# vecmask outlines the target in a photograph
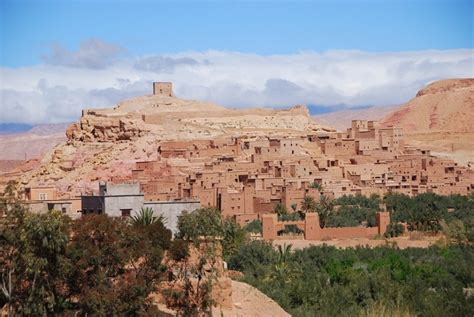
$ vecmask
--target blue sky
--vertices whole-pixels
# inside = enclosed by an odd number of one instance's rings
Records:
[[[232,107],[264,106],[269,107],[284,107],[299,104],[354,107],[372,105],[379,106],[401,104],[413,97],[420,88],[433,81],[447,78],[474,77],[474,0],[324,1],[139,1],[97,1],[0,0],[0,123],[18,122],[27,124],[74,121],[79,118],[83,108],[111,107],[121,100],[150,93],[152,81],[173,81],[175,94],[180,98],[204,100]]]
[[[446,0],[428,0],[370,1],[211,1],[205,2],[187,1],[44,1],[1,0],[1,46],[3,54],[1,64],[5,66],[21,66],[39,63],[41,58],[53,43],[59,43],[70,49],[76,49],[82,41],[92,38],[98,38],[124,47],[130,55],[169,53],[188,51],[222,50],[254,53],[266,55],[296,53],[302,51],[324,51],[338,49],[354,49],[373,52],[392,51],[410,51],[436,49],[472,48],[474,44],[473,26],[474,16],[474,1]]]

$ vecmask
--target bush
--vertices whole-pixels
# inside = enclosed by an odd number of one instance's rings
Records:
[[[278,235],[291,234],[300,234],[304,233],[304,230],[301,230],[297,225],[291,224],[287,225],[285,225],[284,229],[278,231],[277,233]]]
[[[288,214],[288,210],[286,208],[282,203],[278,203],[275,207],[273,211],[273,213],[277,213],[279,216],[282,215]]]
[[[292,213],[282,214],[278,216],[278,220],[281,221],[295,221],[304,220],[305,218],[305,214],[303,213],[296,212]]]
[[[178,262],[183,260],[187,258],[189,255],[189,246],[187,241],[177,239],[172,241],[170,247],[169,252],[171,259]]]
[[[239,249],[242,244],[246,242],[246,231],[234,220],[236,219],[228,218],[223,221],[223,229],[224,235],[222,240],[223,254],[224,258],[226,259],[233,254]]]
[[[272,263],[275,263],[277,259],[277,255],[271,244],[267,242],[263,241],[255,240],[257,241],[251,241],[241,246],[237,252],[228,260],[229,269],[244,271],[250,270],[251,271],[258,271],[257,267],[261,265],[265,266]]]
[[[411,248],[401,250],[388,247],[344,249],[326,246],[318,247],[314,246],[290,252],[282,262],[279,251],[264,243],[252,243],[243,246],[230,263],[231,268],[241,270],[244,274],[243,280],[251,284],[276,301],[293,316],[312,316],[316,311],[318,316],[377,316],[382,314],[389,316],[471,316],[474,309],[474,301],[465,294],[462,289],[472,287],[474,280],[474,272],[471,267],[474,260],[474,247],[470,245],[451,245],[447,247]]]
[[[258,219],[256,219],[245,225],[244,230],[247,232],[253,233],[257,233],[262,234],[262,221]]]
[[[209,238],[214,239],[223,237],[224,233],[220,210],[213,208],[199,208],[190,213],[184,212],[178,218],[178,231],[177,238],[188,240],[196,241],[201,238]]]
[[[448,223],[447,224],[444,220],[441,224],[442,230],[446,237],[447,238],[451,241],[458,242],[462,242],[467,240],[467,234],[466,229],[464,223],[460,220],[456,219],[452,221]]]
[[[389,224],[385,233],[384,236],[388,238],[391,237],[397,237],[403,234],[405,229],[403,225],[399,223],[393,223],[393,222]]]
[[[372,195],[369,197],[358,195],[345,195],[332,201],[332,205],[339,205],[338,210],[329,205],[325,225],[327,227],[350,227],[364,225],[370,227],[376,226],[376,212],[379,211],[380,197],[377,195]]]

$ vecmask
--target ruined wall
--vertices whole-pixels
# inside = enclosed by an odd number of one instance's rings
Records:
[[[306,217],[304,221],[278,221],[278,216],[275,214],[268,214],[262,215],[263,229],[262,235],[265,240],[273,240],[282,238],[287,239],[290,238],[286,236],[280,237],[278,235],[278,231],[283,229],[286,225],[293,224],[305,230],[305,240],[315,240],[343,238],[373,238],[378,235],[383,235],[386,231],[387,227],[390,222],[390,216],[388,212],[379,212],[376,217],[377,221],[377,227],[352,227],[330,228],[320,228],[319,214],[315,213],[306,213]]]

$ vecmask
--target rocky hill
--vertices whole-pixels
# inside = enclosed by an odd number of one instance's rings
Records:
[[[157,149],[160,142],[167,140],[213,139],[219,136],[264,135],[303,135],[323,130],[331,130],[315,123],[305,106],[299,105],[286,110],[260,109],[229,109],[214,104],[160,95],[151,95],[139,97],[119,103],[114,108],[102,109],[85,109],[79,122],[70,125],[66,132],[67,140],[45,155],[39,168],[23,174],[21,181],[24,185],[31,184],[41,185],[54,183],[63,193],[77,194],[94,190],[98,180],[109,180],[129,175],[136,161],[157,159]]]
[[[474,79],[453,79],[437,81],[420,90],[414,98],[393,112],[389,114],[382,120],[382,124],[387,126],[394,125],[403,127],[408,143],[418,146],[422,145],[432,150],[438,155],[450,157],[463,164],[474,160]]]
[[[382,123],[386,125],[395,125],[403,127],[407,134],[415,132],[445,131],[466,132],[474,132],[474,79],[449,79],[435,82],[420,90],[414,98],[404,105],[383,119]]]

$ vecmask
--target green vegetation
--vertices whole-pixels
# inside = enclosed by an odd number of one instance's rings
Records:
[[[243,280],[259,289],[274,299],[291,314],[297,316],[472,316],[474,312],[474,297],[464,290],[474,288],[474,249],[473,243],[474,211],[474,196],[441,196],[430,193],[413,197],[397,194],[386,195],[383,200],[378,196],[344,196],[337,199],[324,198],[318,203],[311,197],[305,198],[302,208],[307,212],[317,211],[325,214],[325,225],[329,227],[355,226],[359,225],[376,226],[376,212],[381,210],[383,201],[391,213],[392,220],[385,237],[394,237],[403,233],[404,227],[400,222],[406,223],[409,230],[432,232],[443,231],[447,238],[447,244],[424,249],[412,249],[400,250],[389,246],[372,249],[362,248],[341,250],[331,247],[312,247],[292,252],[289,246],[274,248],[266,242],[254,241],[243,244],[235,254],[228,257],[229,268],[244,272]],[[295,228],[285,228],[282,233],[295,233]],[[286,220],[287,215],[283,214],[278,218]]]
[[[272,212],[278,214],[278,220],[281,221],[293,221],[304,220],[305,216],[304,212],[300,211],[297,211],[297,205],[295,204],[292,205],[292,211],[290,214],[287,209],[282,203],[278,203]]]
[[[307,195],[305,195],[303,199],[301,210],[305,212],[314,212],[316,211],[317,203],[315,199],[311,196]]]
[[[326,198],[323,201],[326,211],[322,214],[325,214],[325,227],[350,227],[364,225],[371,227],[376,225],[376,212],[380,211],[380,199],[378,195],[374,195],[367,197],[359,195],[353,196],[343,196],[337,199],[331,201]]]
[[[438,232],[442,230],[450,239],[454,239],[460,241],[474,241],[474,194],[467,196],[456,195],[442,196],[431,193],[425,193],[414,197],[410,197],[402,194],[390,194],[385,196],[384,200],[387,210],[391,212],[391,221],[396,223],[400,222],[404,222],[408,224],[408,229],[431,232]]]
[[[467,196],[456,195],[442,196],[431,193],[426,193],[411,197],[401,194],[387,194],[382,200],[377,194],[367,197],[359,195],[345,196],[333,200],[323,194],[317,203],[312,197],[306,196],[303,202],[302,209],[307,212],[319,212],[321,227],[349,227],[363,225],[370,227],[376,226],[376,213],[381,210],[383,202],[391,215],[391,223],[387,236],[393,237],[404,233],[400,222],[406,223],[409,231],[421,231],[435,233],[442,231],[451,239],[458,241],[474,241],[474,194]]]
[[[178,230],[177,239],[173,241],[170,252],[172,259],[182,261],[176,265],[172,265],[172,269],[176,274],[175,284],[183,287],[164,290],[168,306],[177,310],[181,316],[207,316],[213,303],[211,296],[213,282],[217,279],[217,274],[221,254],[226,258],[234,255],[246,241],[246,231],[237,224],[234,219],[222,219],[220,211],[213,208],[201,208],[189,213],[183,213],[178,220]],[[198,252],[199,258],[194,260],[189,257],[191,243]]]
[[[320,227],[322,228],[326,227],[327,223],[330,221],[334,214],[334,208],[335,204],[334,200],[327,196],[323,195],[321,195],[319,201],[316,206],[315,211],[319,213]]]
[[[178,218],[178,226],[179,232],[177,236],[178,239],[191,240],[196,241],[199,239],[203,239],[217,237],[223,237],[224,234],[223,223],[221,216],[220,211],[214,208],[201,208],[191,212],[184,212],[183,215]]]
[[[278,231],[277,233],[278,235],[295,234],[297,235],[304,234],[304,230],[301,230],[297,225],[293,224],[288,224],[284,226],[284,229]]]
[[[178,231],[177,238],[189,241],[199,242],[200,240],[205,241],[209,241],[220,240],[223,248],[223,254],[225,258],[235,253],[238,249],[246,240],[246,231],[237,224],[235,220],[230,218],[222,219],[220,211],[214,208],[201,208],[189,213],[183,213],[178,219]]]
[[[342,250],[331,247],[312,247],[291,252],[288,246],[276,250],[266,242],[254,241],[242,246],[236,254],[229,259],[229,268],[244,272],[243,280],[261,290],[275,300],[293,316],[378,316],[382,311],[387,316],[399,314],[403,316],[472,316],[474,311],[474,298],[466,295],[462,288],[474,288],[474,247],[469,245],[453,245],[446,247],[432,247],[428,249],[411,249],[401,250],[387,247],[346,249]]]
[[[166,223],[166,219],[163,215],[155,216],[154,217],[154,212],[152,208],[146,207],[142,207],[137,215],[133,216],[131,216],[130,220],[132,224],[137,225],[151,225],[157,222]]]
[[[316,189],[320,192],[322,193],[324,189],[323,190],[323,185],[319,183],[314,182],[310,184],[310,187],[314,189]]]
[[[250,222],[245,226],[244,225],[244,229],[246,232],[253,233],[262,234],[262,221],[258,219]]]
[[[304,220],[305,218],[305,214],[301,212],[293,212],[295,213],[283,214],[279,215],[278,218],[279,221],[297,221]]]
[[[90,215],[73,222],[59,212],[53,210],[43,214],[32,214],[26,211],[19,204],[14,204],[9,210],[5,224],[0,229],[0,272],[2,279],[0,285],[0,307],[9,303],[9,315],[22,315],[39,316],[67,314],[71,312],[81,315],[136,315],[149,309],[148,296],[155,288],[163,270],[161,263],[164,252],[170,246],[171,232],[158,221],[146,226],[129,224],[127,220],[110,218],[105,215]]]
[[[275,213],[279,215],[283,215],[288,214],[288,211],[286,207],[282,203],[278,203],[275,207],[273,211]]]
[[[257,220],[242,228],[232,219],[223,219],[219,210],[204,207],[184,214],[177,219],[179,232],[173,241],[161,218],[153,216],[153,211],[144,209],[133,220],[108,217],[104,215],[90,215],[74,221],[55,211],[32,215],[17,203],[13,182],[1,197],[0,205],[7,214],[0,228],[0,308],[9,303],[9,315],[43,316],[48,315],[154,315],[147,296],[159,290],[169,305],[185,316],[207,315],[213,302],[211,296],[221,253],[230,268],[244,273],[243,280],[267,294],[294,316],[474,316],[474,297],[465,291],[474,289],[474,232],[474,196],[423,194],[413,198],[392,193],[383,199],[394,220],[388,228],[387,236],[398,236],[404,231],[399,222],[405,222],[410,230],[434,232],[443,231],[447,238],[446,243],[426,249],[397,249],[389,246],[374,248],[337,249],[327,246],[293,250],[291,245],[275,247],[263,241],[249,241],[248,232],[262,232],[262,222]],[[303,207],[309,211],[325,212],[325,226],[375,224],[375,212],[379,210],[381,199],[375,195],[370,197],[346,196],[333,200],[327,197],[316,203],[314,199],[306,198]],[[282,205],[277,208],[280,218],[301,219],[298,211],[289,214]],[[170,287],[157,289],[169,274],[174,276]],[[302,233],[295,225],[287,225],[282,233]]]
[[[385,233],[385,237],[389,238],[392,237],[397,237],[403,234],[405,230],[404,226],[402,224],[398,223],[393,223],[393,222],[388,225],[387,230]]]

